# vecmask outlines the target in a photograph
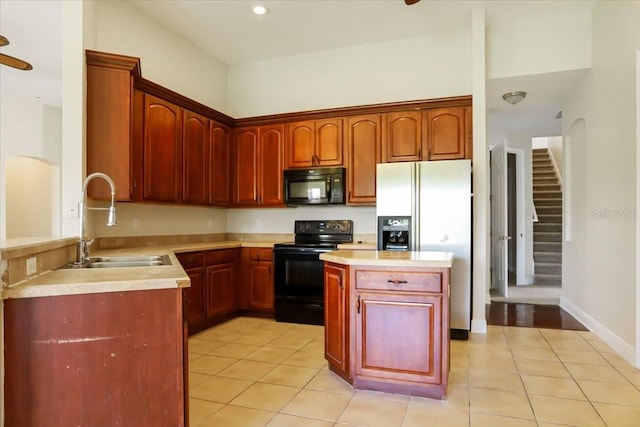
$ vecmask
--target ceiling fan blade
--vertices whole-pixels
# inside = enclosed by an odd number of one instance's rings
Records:
[[[411,5],[415,4],[421,0],[405,0],[405,4],[407,5]]]
[[[34,69],[30,64],[26,62],[8,55],[0,53],[0,63],[20,70],[24,70],[26,71]]]
[[[0,36],[0,46],[4,46],[9,44],[9,43],[8,39],[1,35]]]

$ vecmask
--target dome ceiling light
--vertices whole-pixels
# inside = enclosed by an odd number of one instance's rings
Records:
[[[526,97],[527,93],[523,91],[516,91],[514,92],[510,92],[506,93],[502,96],[505,101],[510,104],[514,105],[520,102]]]
[[[269,13],[269,9],[267,7],[259,5],[257,5],[252,8],[253,13],[257,15],[265,15]]]

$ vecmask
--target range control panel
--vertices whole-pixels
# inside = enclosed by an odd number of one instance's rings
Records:
[[[353,224],[352,220],[296,220],[295,223],[294,229],[295,234],[352,234]]]

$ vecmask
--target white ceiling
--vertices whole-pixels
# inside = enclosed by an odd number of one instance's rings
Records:
[[[471,8],[484,6],[488,27],[514,21],[525,21],[556,12],[564,12],[593,6],[593,1],[447,1],[423,0],[412,6],[406,6],[403,0],[303,0],[272,1],[220,0],[126,0],[163,25],[224,62],[231,64],[380,41],[406,38],[470,28]],[[10,40],[11,44],[0,49],[4,53],[29,61],[35,69],[27,72],[0,66],[0,93],[40,98],[43,103],[60,106],[62,89],[62,0],[0,0],[0,33]],[[554,119],[568,90],[582,74],[567,72],[487,81],[487,102],[492,126],[505,126],[511,130],[526,129],[537,135],[558,135],[561,121]],[[522,103],[512,107],[501,100],[501,93],[525,89],[529,94]],[[267,16],[255,16],[249,9],[258,2],[271,9]]]

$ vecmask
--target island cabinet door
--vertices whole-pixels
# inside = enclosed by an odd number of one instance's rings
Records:
[[[349,363],[348,318],[347,304],[348,294],[347,285],[348,275],[347,268],[339,265],[331,264],[325,264],[324,268],[325,316],[325,358],[333,369],[347,379]]]
[[[442,336],[441,320],[442,312],[442,297],[438,295],[417,295],[365,292],[357,294],[354,302],[356,339],[355,345],[356,359],[355,364],[356,376],[366,380],[377,380],[404,381],[437,384],[441,383],[441,360],[436,356],[441,354]]]

